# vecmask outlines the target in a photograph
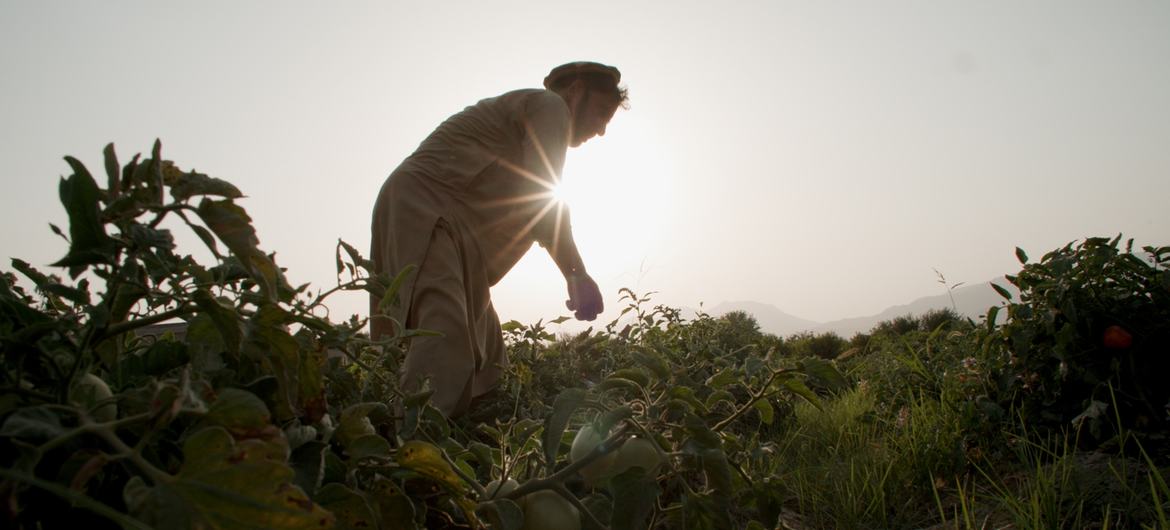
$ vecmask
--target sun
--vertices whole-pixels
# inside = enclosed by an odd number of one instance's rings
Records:
[[[619,114],[604,137],[596,138],[578,148],[568,152],[560,184],[552,191],[554,200],[567,206],[570,212],[574,238],[591,274],[614,275],[637,270],[658,243],[669,219],[672,201],[671,168],[658,147],[653,128],[641,122],[632,114]]]

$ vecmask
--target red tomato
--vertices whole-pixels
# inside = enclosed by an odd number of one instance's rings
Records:
[[[1117,325],[1111,325],[1105,329],[1103,337],[1103,343],[1106,348],[1111,349],[1124,349],[1132,346],[1132,335],[1122,327]]]

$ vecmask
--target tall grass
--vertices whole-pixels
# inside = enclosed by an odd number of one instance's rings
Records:
[[[786,448],[782,483],[786,485],[799,505],[798,509],[819,528],[915,528],[929,522],[932,515],[921,507],[930,501],[933,469],[951,467],[958,443],[955,419],[946,409],[929,400],[917,400],[902,410],[896,418],[884,418],[879,414],[875,397],[863,384],[825,401],[821,410],[805,403],[795,406],[793,427],[778,445]]]

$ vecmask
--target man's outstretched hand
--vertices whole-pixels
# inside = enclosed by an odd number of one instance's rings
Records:
[[[567,281],[569,298],[566,302],[566,307],[574,313],[576,319],[586,321],[592,321],[605,309],[600,291],[594,280],[586,274],[579,275],[571,275]]]

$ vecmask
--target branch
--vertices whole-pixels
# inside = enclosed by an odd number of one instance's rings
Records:
[[[596,528],[602,530],[609,530],[606,526],[598,520],[594,514],[574,495],[562,484],[562,483],[558,483],[553,486],[553,490],[574,505],[580,512],[584,514],[590,523]]]
[[[113,430],[109,428],[107,424],[101,424],[93,423],[86,415],[81,416],[82,426],[87,428],[117,450],[119,454],[114,456],[124,456],[132,462],[156,485],[173,481],[173,476],[159,469],[145,459],[136,451],[124,443]]]
[[[194,313],[197,309],[192,306],[185,306],[135,320],[118,323],[111,325],[99,337],[95,343],[117,335],[162,322],[164,321]]]
[[[768,392],[767,390],[776,379],[782,374],[794,372],[796,370],[788,369],[783,369],[779,370],[773,370],[768,380],[758,392],[752,392],[752,398],[729,417],[717,423],[712,429],[712,431],[718,433],[752,409],[755,403],[759,400],[777,393],[779,391]]]
[[[37,487],[68,501],[77,506],[93,512],[119,524],[123,529],[138,530],[151,530],[151,527],[137,520],[85,495],[55,483],[43,480],[37,477],[12,470],[0,468],[0,478],[21,482]]]
[[[564,497],[586,515],[590,522],[602,530],[608,530],[606,526],[599,522],[594,514],[563,486],[564,481],[573,475],[580,469],[617,448],[628,437],[627,428],[623,427],[598,445],[589,453],[581,459],[572,463],[549,477],[528,480],[518,488],[504,497],[515,501],[528,494],[539,490],[548,489],[555,491]]]

